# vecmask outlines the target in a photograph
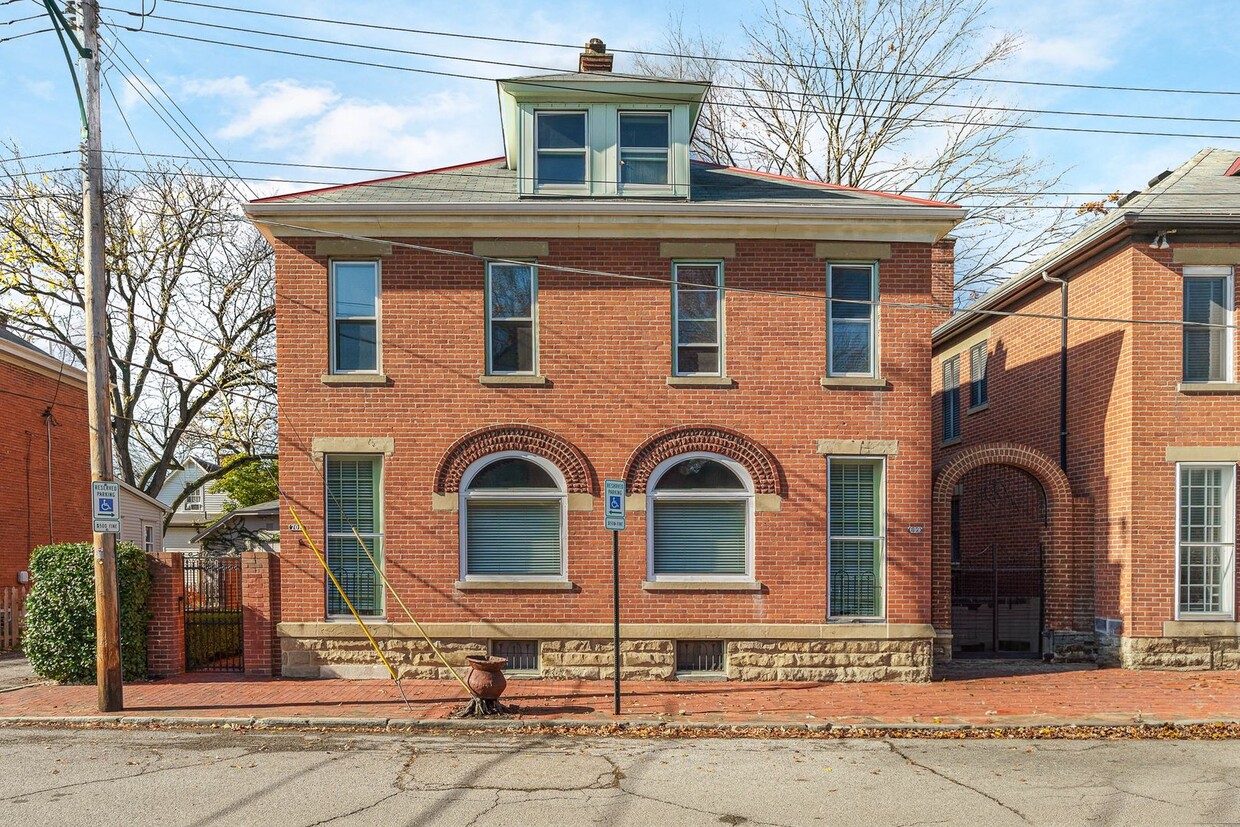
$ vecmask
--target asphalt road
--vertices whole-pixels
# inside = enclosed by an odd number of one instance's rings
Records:
[[[40,730],[0,728],[0,808],[5,823],[24,825],[256,825],[270,827],[324,825],[667,825],[787,825],[1072,824],[1172,825],[1240,823],[1240,742],[826,740],[665,740],[463,735],[455,737],[193,731]]]

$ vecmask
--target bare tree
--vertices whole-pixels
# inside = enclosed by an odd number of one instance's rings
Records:
[[[711,80],[714,85],[693,149],[701,159],[827,182],[969,204],[970,215],[957,231],[957,284],[991,284],[1031,261],[1074,228],[1075,205],[1054,202],[1050,194],[1063,175],[1021,149],[1015,137],[1027,119],[1015,116],[974,78],[992,73],[1019,50],[1020,40],[1011,33],[994,33],[983,23],[989,0],[768,0],[757,21],[743,25],[749,52],[741,62],[719,61],[719,46],[701,33],[686,33],[681,19],[673,18],[659,57],[642,56],[636,63],[640,73]]]
[[[244,454],[256,460],[273,455],[274,441],[274,317],[271,249],[241,214],[226,182],[200,176],[187,169],[159,166],[132,173],[111,173],[105,191],[105,254],[108,285],[108,325],[116,476],[157,497],[170,473],[191,454],[211,456]],[[79,172],[30,170],[19,160],[0,163],[0,301],[12,327],[68,361],[84,365],[81,188]],[[227,470],[223,467],[180,494],[174,505]]]

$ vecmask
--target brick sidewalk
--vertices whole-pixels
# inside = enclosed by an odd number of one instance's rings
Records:
[[[709,682],[626,682],[622,719],[686,720],[710,723],[981,724],[1028,726],[1063,724],[1240,720],[1240,672],[1135,672],[1120,670],[1034,668],[1022,674],[990,674],[966,667],[930,684],[773,684]],[[133,684],[125,688],[126,716],[443,719],[462,702],[462,690],[452,681],[405,681],[413,712],[406,711],[393,684],[385,681],[227,679],[215,676],[191,676],[173,680]],[[512,681],[504,699],[520,705],[522,720],[565,719],[595,722],[612,721],[610,682]],[[37,686],[0,694],[0,716],[75,716],[96,714],[94,686]]]

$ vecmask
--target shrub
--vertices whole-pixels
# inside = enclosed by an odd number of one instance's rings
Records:
[[[35,672],[42,677],[65,683],[93,683],[96,679],[96,644],[93,547],[85,542],[39,546],[32,553],[30,563],[33,585],[26,602],[26,628],[23,639],[23,648]],[[133,543],[117,543],[117,553],[122,669],[126,681],[146,677],[146,629],[149,618],[147,603],[150,587],[150,576],[146,555]]]

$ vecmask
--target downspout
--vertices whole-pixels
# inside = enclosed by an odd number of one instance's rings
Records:
[[[55,539],[54,528],[53,463],[52,426],[60,424],[53,418],[52,408],[48,407],[42,415],[45,423],[47,454],[48,486],[48,512],[49,544],[54,543]]]
[[[1042,278],[1047,283],[1060,285],[1061,307],[1061,329],[1059,377],[1059,466],[1067,474],[1068,412],[1068,282],[1064,279],[1051,277],[1048,272],[1043,272]]]

